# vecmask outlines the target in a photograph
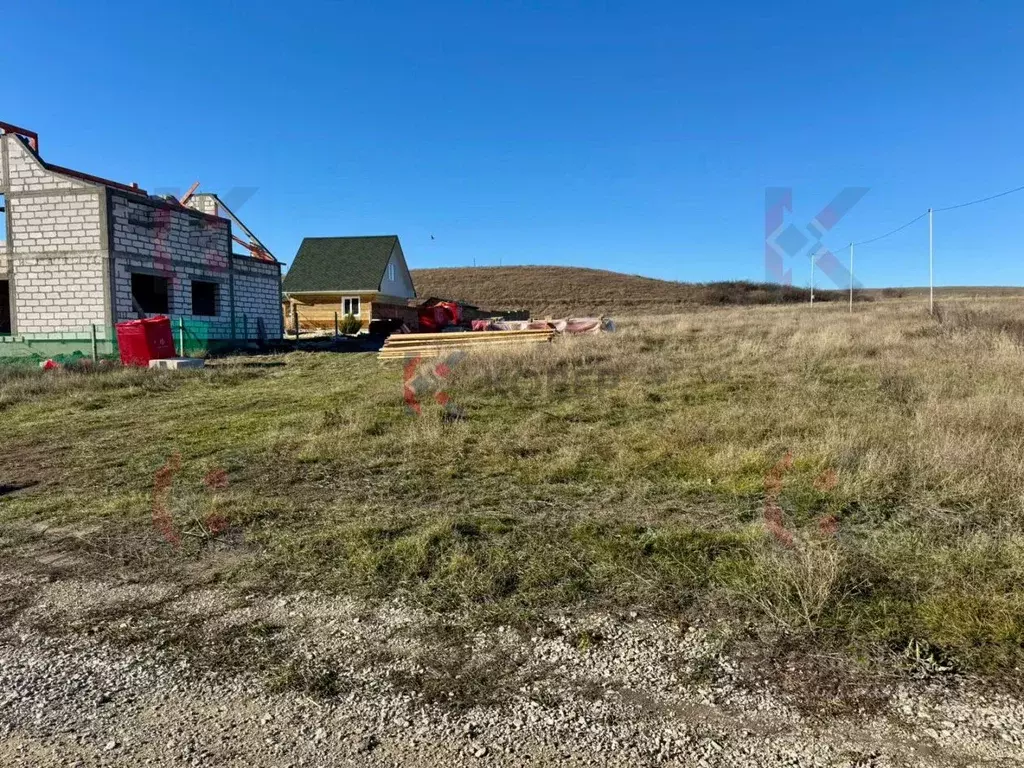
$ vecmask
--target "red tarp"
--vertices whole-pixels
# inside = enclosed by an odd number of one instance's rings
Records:
[[[462,320],[461,306],[453,302],[439,302],[432,305],[419,308],[419,321],[420,331],[426,333],[437,332],[451,325],[459,325]]]

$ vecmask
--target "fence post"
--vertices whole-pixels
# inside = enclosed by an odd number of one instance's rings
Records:
[[[179,317],[178,325],[179,337],[179,357],[185,357],[185,330],[183,317]]]
[[[295,337],[296,341],[299,339],[299,317],[298,313],[297,304],[293,303],[292,306],[292,317]]]
[[[98,346],[96,324],[91,324],[91,352],[93,363],[98,362]]]
[[[243,327],[242,341],[247,343],[248,339],[248,333],[247,314],[243,313],[242,317]]]
[[[336,337],[340,336],[339,314],[336,310],[334,313],[334,336]]]

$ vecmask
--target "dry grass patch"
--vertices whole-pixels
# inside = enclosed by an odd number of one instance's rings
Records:
[[[929,317],[920,306],[889,301],[859,306],[852,316],[841,306],[704,309],[667,317],[622,320],[619,334],[559,340],[547,347],[474,353],[457,363],[443,384],[459,415],[454,419],[426,393],[423,416],[412,416],[403,405],[401,367],[380,365],[369,355],[291,354],[276,368],[231,368],[178,376],[118,371],[54,377],[35,372],[6,379],[0,481],[16,485],[29,470],[21,457],[46,453],[47,482],[0,497],[0,522],[45,521],[80,527],[98,537],[129,533],[230,582],[256,582],[273,589],[313,586],[367,596],[401,595],[434,608],[505,617],[534,615],[553,606],[602,605],[721,615],[864,650],[923,648],[964,668],[1010,671],[1024,660],[1024,604],[1021,597],[1024,525],[1024,354],[1012,330],[1024,316],[1013,301],[989,302],[975,315]],[[152,523],[153,476],[174,452],[182,459],[171,497],[184,522],[205,504],[204,476],[220,467],[226,474],[216,502],[228,525],[208,545],[170,549]]]
[[[414,270],[413,276],[420,295],[431,295],[460,300],[493,310],[529,310],[536,316],[552,315],[619,314],[647,315],[673,313],[699,306],[782,304],[808,302],[810,294],[809,289],[773,283],[755,283],[747,281],[728,281],[708,283],[685,283],[587,268],[548,266],[513,266],[509,267],[469,267]],[[846,292],[817,290],[814,298],[823,301],[846,301]],[[858,294],[857,301],[870,300],[868,296]]]

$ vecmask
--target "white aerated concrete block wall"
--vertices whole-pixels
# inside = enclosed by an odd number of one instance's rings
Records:
[[[105,225],[102,202],[105,192],[102,186],[72,179],[47,170],[19,138],[7,134],[3,138],[7,170],[6,199],[10,233],[8,248],[17,334],[54,334],[85,331],[95,323],[101,336],[107,317],[104,275],[105,250],[103,240]]]
[[[137,319],[137,313],[131,300],[132,272],[164,277],[169,282],[169,314],[188,318],[192,316],[191,289],[194,279],[218,284],[217,316],[194,318],[208,325],[211,338],[231,339],[230,310],[230,224],[226,221],[200,215],[152,201],[135,200],[131,195],[114,193],[111,197],[112,239],[112,278],[117,321]]]
[[[267,339],[277,339],[283,336],[283,322],[280,286],[280,265],[247,258],[235,258],[236,323],[238,323],[239,336],[252,340],[257,338],[258,320],[262,320]],[[241,327],[244,319],[245,328]]]
[[[56,190],[83,189],[97,189],[101,187],[92,183],[58,174],[45,168],[20,138],[7,133],[3,138],[7,148],[8,164],[8,180],[7,185],[11,194]]]
[[[218,207],[216,198],[212,194],[197,193],[187,203],[189,207],[204,213],[215,216],[218,215]]]
[[[280,265],[232,255],[231,222],[199,211],[214,211],[215,199],[203,194],[192,200],[198,210],[183,209],[176,204],[50,170],[19,137],[8,134],[0,136],[0,191],[5,193],[11,232],[0,252],[0,279],[10,278],[14,309],[14,332],[16,336],[87,335],[94,324],[102,339],[105,327],[138,317],[131,291],[133,272],[162,277],[169,281],[169,314],[183,318],[201,340],[256,339],[257,319],[262,319],[268,339],[281,338]],[[216,316],[192,316],[192,284],[197,280],[217,284]]]

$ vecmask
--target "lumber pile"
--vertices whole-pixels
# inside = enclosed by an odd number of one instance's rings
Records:
[[[383,360],[403,359],[409,357],[435,357],[454,350],[470,350],[516,346],[526,346],[550,342],[555,333],[552,329],[493,331],[437,333],[395,334],[388,337],[378,355],[378,359]]]

